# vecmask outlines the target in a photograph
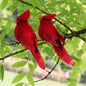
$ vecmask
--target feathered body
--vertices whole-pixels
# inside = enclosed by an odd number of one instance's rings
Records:
[[[65,62],[70,65],[74,65],[75,64],[72,59],[70,55],[68,54],[63,45],[65,44],[65,41],[63,36],[61,36],[57,30],[54,25],[53,25],[51,20],[57,15],[55,14],[49,14],[51,15],[46,15],[41,18],[38,18],[41,20],[38,32],[39,35],[42,39],[51,43],[55,51],[60,58]]]
[[[38,49],[37,38],[35,33],[30,25],[29,26],[28,20],[30,15],[30,11],[28,10],[26,11],[16,19],[17,25],[15,28],[14,33],[16,38],[21,44],[23,46],[27,49],[29,49],[36,60],[39,66],[43,69],[45,69],[44,62],[42,58]]]

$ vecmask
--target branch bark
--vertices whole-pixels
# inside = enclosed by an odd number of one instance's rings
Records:
[[[73,31],[69,28],[71,27],[69,27],[61,21],[59,19],[55,18],[54,17],[55,21],[57,21],[58,22],[66,28],[71,32],[71,34],[67,34],[64,36],[66,40],[66,38],[72,38],[74,36],[81,38],[82,40],[86,42],[85,38],[83,38],[79,35],[82,34],[86,33],[86,29],[85,29],[78,31]],[[59,57],[56,63],[53,68],[52,68],[50,72],[48,72],[48,74],[44,77],[41,79],[35,81],[33,82],[38,82],[43,80],[47,78],[48,78],[48,77],[53,71],[58,64],[60,59]],[[28,49],[22,49],[24,50],[17,51],[14,53],[9,54],[5,56],[2,58],[0,58],[0,60],[3,60],[11,56],[15,55],[19,53],[21,53],[27,50]],[[26,4],[33,7],[34,6],[30,3],[26,2],[22,0],[17,0],[20,2],[24,4]],[[36,7],[38,6],[34,7],[43,13],[49,15],[48,13],[42,10],[38,7]],[[14,42],[16,43],[8,44],[9,45],[20,44],[18,43],[20,42]],[[43,43],[39,43],[38,45],[46,44],[48,42],[41,42]]]
[[[69,28],[71,27],[69,27],[61,21],[59,19],[55,18],[54,17],[55,20],[66,28],[71,32],[74,32]],[[24,4],[26,4],[33,7],[33,5],[32,4],[22,0],[17,0],[20,2]],[[34,7],[43,13],[48,15],[50,14],[46,12],[39,8],[39,7],[36,6]]]
[[[82,40],[86,42],[86,39],[78,35],[86,33],[86,29],[79,31],[72,31],[70,27],[69,27],[61,21],[59,19],[55,18],[54,17],[55,21],[56,21],[62,25],[66,28],[71,32],[71,34],[67,34],[65,35],[64,33],[66,39],[67,38],[73,38],[71,37],[75,36],[82,39]],[[24,4],[26,4],[33,7],[34,6],[30,3],[22,0],[17,0],[20,2]],[[40,7],[35,6],[35,8],[39,10],[41,12],[48,15],[50,14],[46,12],[39,8]]]
[[[17,54],[20,53],[24,52],[26,49],[22,49],[24,50],[17,51],[14,53],[9,54],[5,56],[2,58],[0,58],[0,60],[3,60],[9,57]]]
[[[73,38],[71,37],[75,36],[82,39],[82,40],[86,42],[85,38],[79,36],[79,34],[83,34],[86,33],[86,30],[82,30],[77,32],[71,30],[71,28],[69,27],[61,21],[59,19],[55,18],[54,17],[55,21],[56,21],[62,25],[66,28],[71,32],[71,34],[67,34],[65,35],[64,33],[66,39],[67,38]],[[17,0],[20,2],[24,4],[26,4],[33,7],[34,6],[30,3],[22,0]],[[48,15],[50,14],[46,12],[39,8],[40,7],[35,6],[35,8],[39,10],[41,12]],[[84,31],[85,31],[85,32],[84,33]]]
[[[74,37],[74,36],[79,38],[83,40],[85,42],[86,42],[86,38],[81,37],[80,34],[85,34],[86,33],[86,29],[83,29],[79,31],[73,31],[73,33],[69,34],[65,34],[64,36],[65,40],[66,38],[70,38]]]
[[[33,82],[37,82],[47,79],[45,78],[49,78],[48,77],[53,71],[55,69],[59,62],[60,58],[59,57],[56,63],[53,68],[52,68],[50,72],[48,72],[48,74],[43,78],[35,81]]]
[[[19,51],[17,51],[14,53],[9,54],[5,56],[2,58],[0,58],[0,60],[3,60],[11,56],[15,55],[19,53],[21,53],[27,50],[28,49],[23,49]],[[39,43],[38,45],[46,44],[48,42],[41,42],[43,43]],[[16,42],[16,44],[18,44],[20,43],[18,42]],[[15,44],[14,42],[13,44],[8,44],[11,45]]]

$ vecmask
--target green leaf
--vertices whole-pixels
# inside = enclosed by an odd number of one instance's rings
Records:
[[[76,82],[76,79],[70,78],[68,78],[61,81],[65,82]]]
[[[20,44],[18,46],[19,49],[25,49],[25,47]]]
[[[68,53],[71,54],[73,50],[72,43],[73,45],[72,40],[68,39],[66,42],[66,43],[65,47]]]
[[[4,48],[6,46],[7,42],[8,41],[1,40],[1,48]]]
[[[84,43],[83,46],[83,52],[85,52],[86,50],[86,43]]]
[[[2,0],[1,6],[1,10],[5,9],[8,4],[8,1],[10,0]]]
[[[29,52],[25,51],[21,53],[18,53],[15,57],[19,58],[23,58],[28,56],[28,53]]]
[[[52,48],[52,44],[51,44],[48,42],[47,41],[47,45]]]
[[[20,81],[25,77],[25,72],[21,72],[23,73],[19,73],[12,81],[12,84]]]
[[[21,82],[15,85],[16,86],[23,86],[23,84],[25,83]]]
[[[70,82],[68,86],[77,86],[77,81],[75,82]]]
[[[26,65],[27,62],[25,61],[21,61],[17,62],[11,65],[11,67],[15,68],[24,67],[22,66]]]
[[[29,83],[33,86],[35,86],[34,83],[34,81],[31,75],[28,73],[27,75],[27,79]]]
[[[11,27],[11,23],[12,24],[9,20],[6,25],[6,26],[9,31]]]
[[[59,3],[56,1],[55,2],[51,2],[46,5],[51,7],[54,6],[55,6]]]
[[[2,65],[0,65],[0,80],[2,80],[3,82],[4,76],[4,66]]]
[[[14,32],[14,30],[10,28],[9,34],[8,32],[9,37],[13,36]]]
[[[2,20],[0,17],[0,27],[2,23]],[[0,12],[1,12],[1,11],[0,10]],[[0,16],[1,17],[1,14]]]
[[[78,74],[79,74],[79,70],[73,70],[73,71],[70,76],[70,78],[77,78]]]
[[[81,61],[81,66],[80,64],[81,68],[81,73],[83,74],[86,68],[86,62],[82,60]]]
[[[54,56],[54,52],[53,49],[49,48],[50,47],[45,47],[45,52],[50,56]]]
[[[10,54],[11,53],[13,53],[13,51],[10,46],[7,45],[5,48],[6,52]]]
[[[76,53],[78,49],[77,50],[78,46],[79,42],[80,44],[80,39],[75,37],[74,36],[72,40],[73,46],[73,48]]]
[[[34,65],[30,64],[28,65],[31,73],[32,75],[34,70],[33,67],[33,66]]]
[[[26,84],[25,82],[25,86],[29,86]]]
[[[0,39],[4,38],[6,34],[6,31],[2,31],[4,32],[1,32],[0,37]]]
[[[73,60],[78,61],[80,60],[75,56],[71,56]]]
[[[69,66],[65,65],[67,66],[63,65],[61,66],[65,69],[74,69],[70,66]]]
[[[33,72],[37,66],[37,64],[33,64],[32,66],[32,64],[28,64],[31,74],[33,74]]]
[[[0,56],[3,57],[5,56],[5,52],[3,47],[0,47]]]
[[[82,54],[83,54],[83,50],[78,50],[77,55],[80,59]]]
[[[81,37],[86,38],[86,33],[84,34],[80,34]]]
[[[36,61],[32,54],[30,54],[30,60],[35,63],[36,63]]]
[[[18,6],[19,5],[18,1],[13,1],[13,3],[10,7],[10,12],[16,11],[15,10]]]

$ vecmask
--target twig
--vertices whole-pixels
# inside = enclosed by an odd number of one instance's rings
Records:
[[[65,34],[64,36],[65,40],[66,38],[70,38],[74,37],[74,36],[79,38],[83,40],[85,42],[86,42],[86,38],[81,37],[80,34],[85,34],[86,33],[86,29],[83,29],[79,31],[74,31],[73,33],[69,34]]]
[[[71,37],[75,36],[82,39],[82,40],[86,42],[85,38],[78,36],[78,35],[82,33],[82,34],[86,33],[86,30],[82,30],[77,32],[75,31],[73,31],[69,28],[71,27],[69,27],[61,21],[59,19],[55,18],[54,17],[55,20],[65,27],[71,32],[73,33],[69,34],[66,35],[64,34],[65,35],[65,39],[68,38],[73,38]],[[26,4],[33,7],[34,6],[30,3],[22,0],[17,0],[20,2],[24,4]],[[50,14],[46,12],[39,8],[39,7],[36,6],[34,7],[43,13],[48,15]]]
[[[59,22],[59,23],[65,27],[70,31],[73,33],[73,31],[69,28],[71,27],[69,27],[61,21],[59,19],[55,18],[54,17],[55,20]]]
[[[70,31],[73,32],[68,26],[58,19],[56,18],[54,18],[55,20],[65,27]],[[33,5],[32,4],[22,0],[17,0],[20,2],[24,4],[26,4],[33,7]],[[39,8],[39,7],[36,6],[34,7],[43,13],[48,15],[50,14],[46,12]]]
[[[86,42],[86,38],[81,37],[80,34],[85,34],[86,33],[86,29],[83,29],[79,31],[73,31],[73,33],[69,34],[67,34],[63,32],[61,32],[65,35],[64,36],[65,39],[70,38],[70,39],[75,36],[76,37],[80,38],[81,39],[85,42]],[[19,42],[14,42],[11,44],[6,44],[8,45],[12,45],[19,44]],[[44,42],[38,43],[38,45],[46,44],[47,42],[44,41]],[[37,42],[42,41],[44,40],[37,40],[39,41]]]
[[[30,6],[34,7],[32,4],[22,0],[17,0],[20,2],[24,4],[26,4]],[[43,13],[46,13],[44,14],[50,15],[48,13],[40,9],[39,7],[35,6],[36,10],[37,9]]]
[[[73,33],[69,34],[67,34],[63,32],[61,32],[65,35],[64,36],[65,39],[70,38],[70,39],[75,36],[76,37],[80,38],[81,39],[85,42],[86,42],[86,38],[81,37],[80,34],[85,34],[86,33],[86,29],[83,29],[79,31],[73,31]],[[17,41],[13,42],[12,44],[6,44],[8,45],[12,45],[19,44],[19,42],[15,42]],[[46,44],[47,42],[44,41],[44,42],[38,43],[38,45]],[[37,40],[39,41],[37,42],[42,41],[44,40]]]
[[[80,37],[82,36],[76,36],[81,39],[85,42],[86,42],[86,38]]]
[[[15,45],[20,43],[18,42],[14,42],[10,44],[6,44],[9,45]]]
[[[33,82],[38,82],[43,80],[47,78],[48,78],[48,77],[53,71],[56,67],[59,62],[60,58],[59,57],[56,63],[53,68],[52,68],[50,72],[48,72],[48,74],[43,78],[35,81]]]
[[[0,60],[3,60],[9,57],[17,54],[25,51],[26,50],[28,49],[22,49],[24,50],[17,51],[14,53],[9,54],[5,56],[2,58],[0,58]]]
[[[28,49],[22,49],[24,50],[17,51],[14,53],[9,54],[5,56],[2,58],[0,58],[0,60],[3,60],[9,57],[17,54],[20,53],[24,52],[24,51]],[[48,42],[41,42],[43,43],[38,43],[38,45],[42,45]],[[20,42],[15,42],[18,43]]]
[[[45,41],[41,43],[38,43],[38,45],[42,45],[48,43]]]

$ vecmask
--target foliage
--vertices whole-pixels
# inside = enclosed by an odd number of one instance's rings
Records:
[[[20,81],[26,74],[28,82],[33,86],[34,86],[34,82],[32,76],[33,72],[37,66],[36,67],[37,63],[34,60],[29,51],[23,50],[22,52],[21,50],[25,48],[20,45],[20,44],[18,45],[14,36],[14,29],[16,25],[14,22],[15,20],[15,18],[28,9],[29,9],[31,13],[29,21],[30,26],[31,25],[37,36],[37,39],[40,40],[40,38],[38,35],[38,29],[40,22],[38,18],[42,16],[45,12],[45,14],[56,13],[56,18],[62,22],[64,23],[62,24],[55,20],[53,20],[54,24],[58,30],[66,39],[66,45],[65,47],[69,54],[72,55],[73,59],[76,63],[74,67],[63,66],[66,70],[70,69],[72,72],[69,78],[63,81],[67,82],[71,82],[69,84],[69,86],[76,86],[77,82],[77,77],[79,76],[80,70],[82,74],[83,73],[86,67],[86,62],[82,59],[82,55],[85,59],[85,55],[84,57],[83,54],[86,53],[86,15],[86,0],[25,0],[23,1],[27,2],[31,4],[27,4],[23,2],[22,1],[22,0],[1,0],[0,3],[0,24],[0,55],[2,59],[6,58],[12,55],[17,58],[20,59],[24,57],[28,57],[33,63],[34,65],[29,64],[25,61],[18,62],[13,64],[12,67],[22,67],[28,64],[29,66],[28,68],[30,69],[31,75],[26,73],[19,73],[22,74],[22,78],[20,79],[19,75],[16,76],[18,80],[16,81]],[[53,57],[51,58],[55,57],[55,53],[52,47],[49,43],[45,43],[47,44],[39,45],[39,48],[41,52],[42,57],[45,59],[45,56],[48,55]],[[3,61],[0,67],[0,80],[4,81],[3,80],[4,74]],[[21,82],[14,86],[23,86],[23,82]],[[17,53],[13,54],[13,49],[15,49]],[[6,53],[9,55],[6,57],[5,53]],[[14,77],[13,82],[16,82],[15,79]],[[29,78],[31,78],[32,81],[31,82]],[[40,10],[38,9],[39,7],[40,9]],[[40,43],[40,42],[41,41],[37,42]],[[85,28],[85,31],[82,30],[84,30]],[[20,52],[18,53],[19,50]],[[72,33],[71,31],[72,29]],[[66,25],[68,26],[65,26]],[[30,58],[29,57],[30,55]]]

